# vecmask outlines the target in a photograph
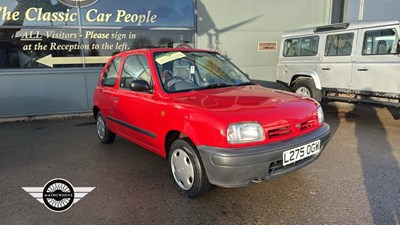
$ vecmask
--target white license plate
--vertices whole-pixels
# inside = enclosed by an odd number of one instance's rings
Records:
[[[320,152],[320,140],[318,140],[311,143],[283,152],[283,165],[285,166],[287,165],[303,159],[309,156],[316,154]]]

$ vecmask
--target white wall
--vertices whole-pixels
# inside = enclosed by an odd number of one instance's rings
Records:
[[[198,26],[197,47],[199,48],[212,49],[217,50],[226,55],[245,72],[249,74],[251,78],[256,80],[275,81],[276,69],[278,58],[278,51],[258,51],[258,43],[265,41],[277,41],[279,51],[281,35],[284,31],[294,29],[330,23],[331,1],[311,0],[283,0],[279,1],[273,0],[197,0],[198,18]]]

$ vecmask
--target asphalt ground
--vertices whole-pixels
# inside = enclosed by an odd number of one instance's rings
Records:
[[[396,109],[364,104],[357,105],[331,102],[323,104],[326,120],[331,126],[332,138],[319,159],[305,168],[279,178],[242,188],[231,189],[214,187],[204,196],[194,199],[182,197],[175,188],[166,160],[136,145],[118,137],[112,145],[101,144],[96,135],[93,118],[86,117],[5,123],[0,124],[0,224],[200,224],[382,224],[387,225],[400,224],[400,110]],[[51,211],[25,191],[21,187],[42,187],[50,180],[55,178],[64,178],[76,187],[92,187],[96,188],[66,211],[58,213]]]

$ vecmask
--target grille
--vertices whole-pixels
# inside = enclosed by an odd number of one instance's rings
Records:
[[[311,129],[314,125],[314,120],[310,120],[306,122],[303,122],[300,127],[300,132],[301,132]]]
[[[269,130],[268,133],[268,137],[271,139],[281,137],[288,135],[290,135],[292,132],[291,126],[289,124],[288,126],[282,127],[275,129]]]
[[[265,135],[271,142],[284,140],[287,139],[301,135],[309,132],[318,128],[318,120],[315,116],[315,118],[309,118],[305,120],[289,123],[291,124],[284,124],[276,126],[264,128],[265,130]]]
[[[312,155],[308,157],[293,163],[285,166],[283,166],[283,161],[281,160],[276,161],[271,163],[269,169],[269,175],[272,176],[278,174],[279,174],[288,170],[293,167],[300,165],[307,162],[314,157]]]

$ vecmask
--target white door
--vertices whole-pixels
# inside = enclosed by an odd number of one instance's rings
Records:
[[[321,86],[326,89],[330,89],[342,92],[351,89],[352,75],[353,59],[353,55],[355,51],[357,31],[350,31],[346,32],[335,33],[329,34],[324,37],[324,54],[322,62],[318,66],[318,73],[320,77]]]
[[[388,98],[392,94],[400,94],[400,55],[396,51],[397,45],[399,38],[399,28],[395,26],[388,26],[390,27],[378,28],[373,28],[361,30],[359,40],[362,40],[359,48],[360,50],[355,57],[354,76],[353,89],[365,92],[368,94],[389,94]]]

